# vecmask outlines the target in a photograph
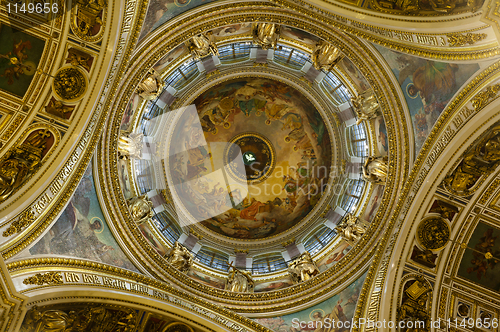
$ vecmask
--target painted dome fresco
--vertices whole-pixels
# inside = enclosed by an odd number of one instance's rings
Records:
[[[176,124],[171,140],[170,175],[175,186],[174,193],[193,218],[211,231],[236,239],[258,239],[278,234],[294,226],[314,208],[327,184],[331,159],[331,142],[324,120],[311,102],[297,90],[286,84],[273,79],[249,77],[244,79],[233,79],[217,85],[204,92],[193,101],[197,114],[187,108]]]

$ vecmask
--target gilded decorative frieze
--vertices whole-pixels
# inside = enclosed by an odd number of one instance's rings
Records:
[[[61,284],[63,283],[62,276],[60,272],[48,272],[46,273],[38,273],[34,275],[23,280],[23,283],[27,285],[38,285],[40,286],[46,284],[52,285],[57,284]]]
[[[448,41],[450,46],[455,47],[459,47],[467,45],[472,45],[479,41],[484,40],[487,36],[487,34],[483,33],[468,33],[464,34],[449,34],[447,35]]]

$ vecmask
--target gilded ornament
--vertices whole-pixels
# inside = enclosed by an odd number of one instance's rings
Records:
[[[311,61],[315,69],[318,70],[332,71],[336,65],[343,57],[339,49],[331,44],[323,40],[319,40],[316,44],[311,55]]]
[[[364,164],[362,167],[362,174],[364,179],[371,182],[375,184],[383,184],[386,182],[388,174],[388,157],[384,156],[378,157],[371,156],[366,159]]]
[[[430,315],[427,306],[429,295],[433,290],[423,276],[417,276],[415,281],[404,291],[403,298],[401,304],[397,310],[397,321],[411,321],[413,322],[420,321],[425,321],[425,328],[420,331],[430,331]]]
[[[44,130],[39,130],[34,133],[30,134],[26,140],[21,145],[12,147],[0,160],[0,202],[5,200],[18,188],[19,188],[28,177],[36,172],[41,165],[44,150],[45,150],[48,138],[53,137],[52,133],[46,129]]]
[[[189,231],[189,233],[196,237],[199,241],[200,240],[204,237],[198,233],[192,228],[190,228]]]
[[[165,257],[168,263],[175,268],[184,273],[187,273],[193,264],[193,255],[189,251],[189,250],[176,241],[173,246],[165,255]]]
[[[151,218],[154,214],[152,208],[153,210],[153,204],[146,195],[136,197],[132,198],[127,201],[129,209],[131,213],[132,217],[135,222],[141,222],[141,223],[147,219]]]
[[[230,266],[233,270],[229,273],[226,281],[225,290],[233,292],[253,293],[254,289],[254,282],[251,275],[248,271],[240,270],[231,265]]]
[[[197,35],[188,40],[185,44],[191,54],[195,60],[199,60],[211,54],[217,57],[219,54],[212,31],[208,31],[208,32]]]
[[[142,99],[149,100],[156,99],[160,94],[163,90],[165,84],[159,75],[154,69],[150,69],[147,74],[143,81],[139,84],[137,88],[137,92]]]
[[[280,244],[284,247],[287,247],[288,246],[295,243],[295,241],[296,241],[294,237]]]
[[[434,11],[441,13],[449,13],[455,9],[457,2],[457,0],[429,0],[429,3]]]
[[[27,285],[39,285],[50,284],[48,285],[55,284],[62,284],[63,282],[61,272],[49,272],[42,274],[43,273],[38,273],[33,276],[30,277],[23,280],[23,283]]]
[[[59,69],[54,78],[52,85],[54,94],[60,99],[64,100],[68,102],[74,102],[79,100],[83,98],[87,90],[88,86],[88,82],[87,78],[85,74],[80,68],[76,67],[64,67]]]
[[[104,25],[101,17],[101,13],[107,5],[107,0],[77,0],[78,8],[78,13],[76,18],[75,16],[75,20],[77,19],[80,21],[75,24],[77,28],[76,32],[86,37],[96,25]]]
[[[473,106],[476,111],[481,109],[489,103],[491,99],[495,98],[497,94],[500,90],[500,84],[495,84],[495,85],[487,87],[484,91],[482,91],[477,94],[472,98],[471,102]]]
[[[26,227],[33,223],[34,222],[36,218],[34,214],[31,210],[28,210],[23,212],[19,218],[15,221],[3,232],[3,237],[7,237],[20,232]]]
[[[289,264],[288,271],[293,282],[298,283],[307,281],[320,273],[320,272],[310,255],[309,252],[306,251],[297,258]]]
[[[356,124],[359,125],[363,121],[367,121],[375,118],[380,115],[380,109],[379,104],[373,90],[370,89],[365,91],[357,96],[351,98],[351,103],[357,116],[357,120]]]
[[[21,332],[36,331],[44,332],[69,331],[105,331],[128,332],[136,331],[139,327],[139,323],[137,319],[137,311],[130,309],[126,309],[122,311],[110,310],[102,306],[89,306],[81,310],[77,311],[50,310],[40,311],[37,306],[34,306],[27,312],[25,320],[21,328]]]
[[[429,250],[436,251],[442,250],[446,245],[450,238],[450,228],[447,222],[443,218],[439,217],[431,217],[421,221],[417,228],[416,235],[417,242],[424,248]]]
[[[89,63],[92,59],[92,57],[88,54],[74,48],[72,48],[68,50],[68,56],[65,61],[69,62],[72,66],[80,66],[87,70],[88,71],[90,71],[90,68]]]
[[[500,124],[496,124],[482,135],[476,143],[475,143],[464,153],[461,161],[454,171],[443,180],[444,187],[450,192],[456,195],[463,196],[469,195],[477,189],[476,183],[482,178],[486,178],[491,172],[493,172],[500,163]]]
[[[252,35],[254,44],[260,46],[263,50],[273,49],[277,49],[277,44],[280,37],[281,26],[279,24],[269,23],[252,23]]]
[[[161,331],[165,332],[194,332],[192,328],[189,326],[183,323],[177,322],[172,323],[168,324],[164,330]]]
[[[467,44],[472,45],[479,41],[484,40],[487,36],[487,34],[483,33],[467,33],[465,34],[449,34],[447,35],[448,41],[450,46],[455,47],[459,47],[467,45]]]
[[[66,119],[68,118],[75,107],[73,106],[68,106],[64,104],[61,101],[57,100],[51,100],[47,106],[45,106],[46,112],[57,116],[61,118]]]
[[[143,140],[144,135],[141,133],[136,133],[125,131],[120,131],[120,135],[118,141],[118,145],[117,149],[120,157],[123,158],[128,158],[141,159],[142,155],[143,145],[144,147]]]
[[[365,234],[366,228],[360,221],[357,217],[353,216],[351,213],[347,213],[342,222],[337,226],[336,225],[336,230],[341,237],[345,240],[352,245],[359,241],[361,237]]]

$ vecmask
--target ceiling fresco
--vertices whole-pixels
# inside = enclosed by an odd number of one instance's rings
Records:
[[[425,140],[429,135],[435,123],[447,105],[455,94],[465,83],[471,79],[480,68],[480,64],[459,64],[428,60],[391,50],[378,45],[374,45],[389,65],[397,80],[402,91],[409,109],[413,125],[413,129],[415,136],[415,153],[418,154]]]
[[[105,218],[98,200],[92,172],[92,164],[90,164],[67,206],[61,215],[46,234],[42,237],[30,248],[21,253],[18,257],[62,256],[85,259],[111,265],[138,272],[136,268],[125,255],[113,236]]]
[[[193,120],[180,123],[172,138],[172,142],[183,142],[188,150],[187,154],[177,154],[171,161],[171,174],[176,184],[176,193],[186,207],[202,225],[219,234],[239,239],[257,239],[272,236],[288,230],[299,222],[310,212],[321,197],[321,193],[328,180],[328,169],[331,157],[331,143],[324,121],[311,102],[295,89],[281,82],[262,78],[250,78],[230,81],[213,87],[194,100],[201,128],[190,130]],[[239,151],[245,165],[241,165],[239,176],[232,168]],[[225,160],[224,166],[229,176],[225,180],[219,172],[209,171],[218,169],[217,164]],[[246,163],[246,157],[253,159],[251,164]],[[222,184],[229,180],[228,188]]]

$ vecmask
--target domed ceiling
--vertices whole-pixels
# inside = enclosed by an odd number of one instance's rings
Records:
[[[331,142],[323,119],[312,103],[301,92],[286,84],[273,79],[252,77],[227,81],[210,88],[194,100],[198,117],[187,109],[178,121],[171,139],[170,175],[175,186],[174,192],[180,202],[194,219],[213,232],[236,239],[259,239],[276,235],[289,229],[302,220],[313,208],[318,201],[328,181],[328,171],[331,161]]]

